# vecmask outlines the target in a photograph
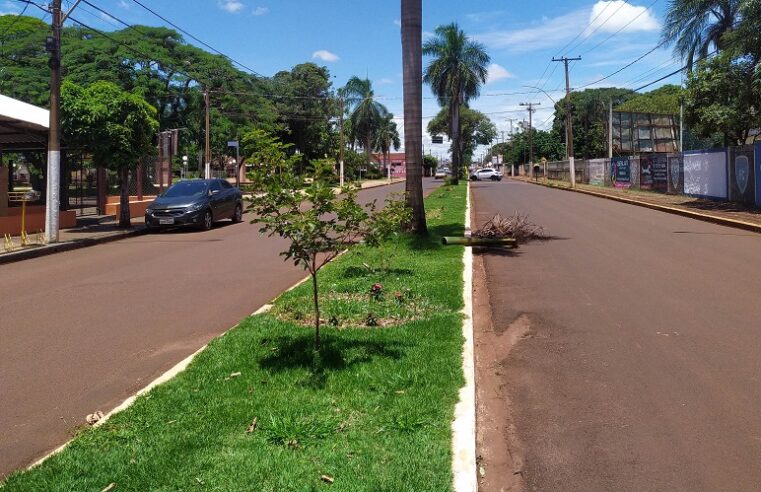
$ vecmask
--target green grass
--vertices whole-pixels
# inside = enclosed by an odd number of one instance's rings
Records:
[[[359,304],[346,309],[360,314],[343,316],[356,321],[373,301],[369,300],[369,289],[376,281],[382,283],[387,296],[407,288],[416,301],[434,306],[415,319],[391,327],[371,328],[347,321],[346,326],[324,327],[320,361],[312,354],[313,330],[275,316],[286,306],[309,313],[310,287],[307,283],[277,299],[275,313],[249,317],[229,333],[213,341],[181,375],[138,399],[132,407],[118,414],[101,427],[84,431],[67,449],[33,470],[10,475],[2,491],[99,491],[115,482],[115,491],[182,491],[199,490],[228,491],[428,491],[451,490],[451,422],[461,380],[462,247],[441,247],[440,236],[463,234],[466,185],[441,187],[426,200],[426,208],[439,210],[429,222],[430,239],[398,238],[378,251],[360,245],[321,270],[320,284],[323,294],[342,294]],[[383,262],[379,255],[391,252],[392,260],[385,273],[372,273]],[[320,480],[323,474],[335,479],[332,485]],[[245,432],[256,417],[256,430]]]

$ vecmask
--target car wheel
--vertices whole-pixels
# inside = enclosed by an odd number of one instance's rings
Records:
[[[495,176],[492,176],[490,179],[493,181],[497,181],[499,179]]]
[[[238,204],[236,204],[234,212],[231,218],[233,223],[238,223],[242,222],[242,214],[243,216],[242,206],[239,202]]]
[[[212,215],[211,210],[206,210],[203,216],[199,227],[202,231],[203,230],[207,231],[211,229],[213,225],[213,219]]]

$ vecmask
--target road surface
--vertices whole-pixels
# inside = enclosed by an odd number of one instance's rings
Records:
[[[491,312],[491,331],[481,335],[480,364],[490,369],[492,391],[506,391],[500,408],[485,409],[489,415],[508,415],[504,434],[495,436],[491,444],[498,448],[501,440],[509,443],[516,469],[486,469],[489,486],[481,490],[498,490],[508,476],[520,476],[525,490],[602,491],[708,491],[761,490],[761,235],[575,193],[508,180],[501,183],[472,184],[477,226],[497,212],[508,215],[516,211],[529,214],[532,221],[545,227],[552,240],[528,244],[513,252],[483,255]]]
[[[220,223],[210,232],[180,231],[148,235],[26,261],[0,266],[0,477],[31,462],[68,440],[87,415],[99,410],[106,413],[142,387],[304,277],[306,273],[277,255],[287,247],[284,240],[259,236],[258,225]],[[360,191],[360,201],[383,200],[389,192],[404,192],[403,183]],[[432,180],[424,179],[424,192],[438,185]]]

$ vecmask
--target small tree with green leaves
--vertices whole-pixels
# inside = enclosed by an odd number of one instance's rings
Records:
[[[295,157],[287,155],[288,144],[265,138],[259,134],[249,136],[257,142],[253,149],[252,161],[258,163],[252,173],[261,191],[253,197],[248,209],[258,216],[251,222],[261,224],[260,232],[271,236],[276,235],[290,240],[290,246],[280,254],[308,271],[312,281],[315,336],[315,349],[320,349],[320,314],[318,276],[320,269],[337,256],[348,246],[365,237],[369,245],[374,245],[401,227],[402,215],[393,212],[399,208],[395,203],[380,211],[376,210],[375,202],[362,205],[357,202],[358,188],[349,184],[338,192],[327,182],[318,178],[303,189],[301,179],[288,172],[280,172],[281,168],[287,170]],[[319,176],[325,175],[319,168],[314,175]]]

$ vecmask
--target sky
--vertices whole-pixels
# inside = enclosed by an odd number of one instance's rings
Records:
[[[563,65],[550,59],[562,56],[583,58],[570,66],[571,88],[623,86],[635,89],[678,69],[681,65],[668,48],[657,48],[630,67],[600,82],[596,81],[611,74],[657,47],[668,0],[423,0],[423,39],[430,37],[437,26],[456,22],[467,35],[484,45],[491,58],[490,77],[478,98],[470,106],[487,114],[497,126],[500,136],[529,117],[521,102],[541,103],[533,116],[533,126],[545,129],[552,125],[553,102],[563,97],[565,89]],[[309,60],[328,67],[336,87],[344,85],[351,76],[368,77],[373,83],[376,96],[397,118],[401,133],[403,124],[400,4],[399,0],[139,0],[144,4],[215,48],[259,73],[268,76]],[[162,21],[131,0],[89,0],[118,18],[132,24],[165,25]],[[123,28],[118,22],[81,3],[71,16],[98,29],[111,30]],[[439,108],[429,89],[424,87],[424,127]],[[427,133],[424,138],[425,150],[442,157],[447,153],[448,143],[433,146]],[[19,12],[24,6],[18,0],[0,0],[0,13]],[[645,89],[650,90],[666,83],[680,83],[680,76],[676,75]],[[42,16],[38,9],[28,8],[27,14]],[[73,0],[64,0],[65,7]]]

